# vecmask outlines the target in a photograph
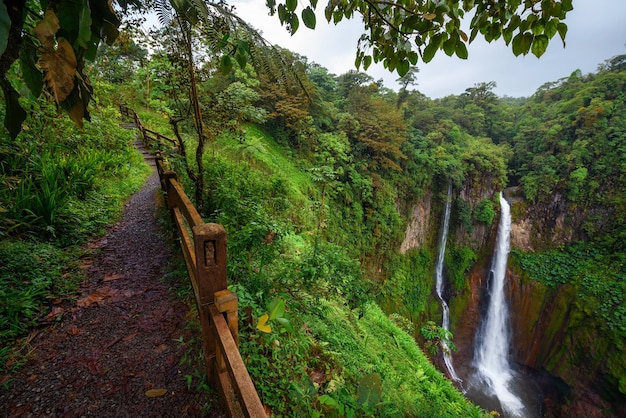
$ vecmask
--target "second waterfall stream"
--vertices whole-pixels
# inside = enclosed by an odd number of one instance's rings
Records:
[[[444,285],[443,278],[443,267],[445,255],[445,251],[449,226],[449,222],[451,207],[452,187],[449,183],[448,188],[443,220],[442,233],[440,238],[435,270],[436,274],[436,292],[441,302],[443,313],[442,326],[445,330],[449,330],[449,308],[443,296]],[[450,350],[445,341],[441,341],[444,361],[451,378],[455,381],[462,382],[456,373],[453,366]]]

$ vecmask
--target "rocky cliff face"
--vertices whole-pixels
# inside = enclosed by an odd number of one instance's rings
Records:
[[[410,216],[408,221],[404,239],[399,249],[400,253],[404,254],[411,249],[416,249],[425,246],[430,233],[431,217],[432,193],[428,192],[417,202],[413,205]]]
[[[552,287],[527,279],[509,268],[507,286],[512,328],[512,360],[537,375],[546,376],[548,371],[551,388],[560,379],[568,385],[560,387],[556,397],[566,395],[569,399],[556,401],[549,395],[544,403],[547,416],[564,416],[609,417],[626,416],[626,396],[617,388],[626,385],[626,365],[615,364],[623,358],[619,353],[626,348],[613,346],[602,335],[599,324],[591,322],[577,299],[577,289],[570,285]],[[517,190],[510,190],[507,199],[512,204],[514,220],[511,235],[511,248],[526,251],[532,251],[569,243],[572,239],[579,238],[581,233],[576,227],[586,222],[582,213],[567,214],[568,208],[561,196],[555,196],[551,202],[540,207],[530,205],[515,194]],[[454,356],[455,364],[464,364],[472,360],[475,332],[480,321],[481,307],[492,251],[483,251],[484,257],[476,263],[468,278],[469,285],[464,293],[454,296],[451,302],[451,329],[459,351]],[[488,231],[485,240],[493,245],[496,233],[495,228]]]
[[[626,416],[626,399],[619,389],[622,385],[626,391],[626,365],[618,364],[626,347],[611,346],[601,334],[598,324],[591,323],[577,298],[577,289],[569,285],[550,287],[528,279],[509,268],[507,290],[510,303],[512,330],[512,360],[541,381],[546,391],[544,403],[546,416],[563,416],[608,417]],[[491,188],[489,179],[479,186],[467,184],[456,196],[457,202],[453,207],[452,224],[448,241],[458,247],[467,245],[481,256],[467,277],[467,286],[462,292],[450,295],[451,328],[458,351],[453,357],[457,372],[468,371],[472,362],[476,329],[480,323],[482,304],[497,228],[497,216],[491,226],[474,223],[470,231],[455,218],[454,212],[464,205],[472,210],[484,199],[492,199],[497,192]],[[562,195],[556,195],[549,201],[540,205],[534,205],[524,200],[520,190],[513,188],[505,190],[505,196],[511,205],[513,217],[511,237],[511,248],[531,252],[567,244],[585,236],[584,226],[591,211],[568,204]],[[440,203],[429,192],[413,206],[400,252],[404,253],[413,248],[432,247],[439,232]],[[596,219],[611,215],[596,208]]]

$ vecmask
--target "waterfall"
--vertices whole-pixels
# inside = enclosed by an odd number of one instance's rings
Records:
[[[480,328],[475,350],[475,366],[477,370],[478,380],[490,390],[498,399],[506,416],[517,417],[526,416],[524,405],[518,396],[513,391],[512,380],[515,372],[511,369],[508,359],[509,349],[509,313],[504,290],[508,255],[510,247],[510,237],[511,223],[510,206],[500,193],[501,214],[496,243],[488,284],[489,288],[489,302],[487,311]]]
[[[445,330],[449,330],[449,307],[443,297],[443,266],[449,225],[449,221],[451,206],[452,186],[449,182],[448,187],[447,196],[444,213],[442,232],[439,244],[436,263],[436,292],[441,302],[443,313],[442,326]],[[451,377],[454,381],[461,382],[453,367],[452,360],[449,348],[445,341],[441,341],[441,345],[443,353],[444,362]]]

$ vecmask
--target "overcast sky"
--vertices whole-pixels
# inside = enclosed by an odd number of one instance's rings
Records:
[[[495,93],[501,96],[526,97],[532,95],[545,82],[554,81],[567,76],[579,68],[584,74],[594,72],[599,64],[614,56],[626,53],[626,0],[573,0],[574,10],[568,14],[566,21],[569,27],[565,49],[557,34],[553,39],[544,55],[539,60],[532,54],[517,58],[501,39],[489,44],[478,38],[468,47],[470,57],[466,60],[446,56],[441,50],[429,64],[418,62],[419,71],[417,89],[431,98],[443,97],[452,94],[460,94],[477,83],[495,81],[497,85]],[[270,17],[264,0],[229,0],[237,9],[237,14],[261,32],[268,41],[308,57],[309,61],[317,63],[325,67],[332,73],[339,75],[353,69],[358,38],[363,31],[360,15],[349,21],[342,21],[337,26],[327,23],[322,13],[327,1],[319,1],[317,25],[316,30],[309,30],[302,24],[294,36],[289,35],[276,16]],[[397,73],[390,73],[381,66],[373,64],[367,72],[377,80],[383,78],[385,86],[397,90]],[[301,0],[300,5],[309,3]],[[468,27],[462,27],[468,33]]]

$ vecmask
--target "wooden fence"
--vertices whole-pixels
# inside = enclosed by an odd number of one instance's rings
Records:
[[[157,152],[156,165],[162,187],[167,199],[167,203],[180,239],[182,250],[190,279],[193,287],[202,328],[202,344],[205,360],[206,372],[210,382],[218,389],[223,406],[231,417],[266,417],[265,411],[238,350],[238,303],[237,296],[227,289],[227,270],[226,233],[221,225],[213,223],[205,223],[185,193],[175,173],[166,169],[163,158]],[[125,118],[133,119],[141,133],[145,146],[154,146],[156,141],[159,150],[163,140],[175,143],[173,140],[143,127],[136,111],[120,105],[120,111]]]

